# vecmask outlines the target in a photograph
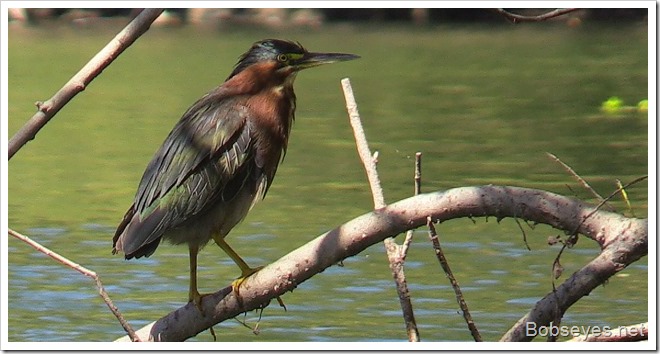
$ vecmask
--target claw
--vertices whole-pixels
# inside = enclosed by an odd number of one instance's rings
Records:
[[[242,270],[242,273],[240,277],[236,279],[232,282],[232,290],[239,294],[239,289],[242,283],[250,276],[254,274],[263,268],[264,267],[248,268],[250,267],[247,268]]]
[[[247,268],[242,271],[242,276],[236,279],[232,283],[232,289],[238,297],[240,294],[239,290],[242,283],[250,276],[257,272],[263,268],[263,266],[259,267],[253,268]],[[286,306],[281,298],[277,295],[277,300],[279,305],[286,311]],[[268,305],[266,304],[264,307]]]
[[[203,317],[205,316],[204,312],[202,308],[202,298],[206,295],[202,295],[195,289],[190,289],[189,294],[189,302],[192,302],[198,310],[199,310]]]

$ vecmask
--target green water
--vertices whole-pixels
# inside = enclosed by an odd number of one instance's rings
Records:
[[[185,109],[200,96],[225,79],[239,55],[254,41],[271,36],[298,40],[311,50],[356,53],[363,59],[305,71],[297,79],[298,110],[287,156],[267,197],[227,239],[250,264],[267,264],[339,224],[369,211],[373,205],[362,167],[358,160],[339,82],[342,77],[351,79],[371,149],[380,151],[379,170],[388,203],[411,195],[414,153],[423,152],[423,191],[432,191],[488,183],[539,188],[592,201],[593,197],[544,153],[553,152],[605,196],[613,192],[617,178],[625,183],[647,173],[647,115],[636,113],[609,116],[598,109],[609,96],[618,96],[631,106],[647,97],[647,24],[596,27],[586,24],[574,30],[550,23],[513,26],[413,28],[329,26],[318,32],[223,32],[153,28],[56,116],[9,164],[9,226],[98,273],[115,303],[134,327],[140,327],[185,304],[188,282],[187,248],[162,245],[153,257],[132,262],[110,254],[112,233],[130,204],[145,165]],[[376,245],[304,283],[283,297],[289,311],[272,306],[263,313],[258,337],[234,320],[215,326],[220,341],[398,341],[406,339],[398,301],[382,245]],[[477,324],[485,340],[496,340],[551,289],[549,268],[560,247],[545,243],[557,231],[543,225],[526,232],[532,252],[527,251],[514,220],[449,221],[438,227],[446,253]],[[9,237],[9,341],[111,341],[125,333],[97,295],[93,282]],[[104,28],[38,27],[9,29],[9,137],[35,112],[34,101],[47,99],[121,28],[110,24]],[[448,283],[436,260],[424,229],[417,232],[405,266],[416,316],[423,341],[471,340]],[[562,324],[619,326],[647,321],[647,258],[643,258],[569,309]],[[234,264],[214,246],[200,253],[200,291],[211,291],[227,285],[239,273]],[[599,253],[598,245],[584,238],[563,256],[564,279]],[[647,182],[642,182],[627,190],[636,217],[647,217]],[[620,197],[611,205],[632,216]],[[254,326],[258,314],[250,313],[241,319]],[[193,340],[209,341],[213,338],[205,332]]]

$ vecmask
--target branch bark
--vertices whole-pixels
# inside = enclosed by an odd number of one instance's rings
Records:
[[[320,236],[283,257],[245,280],[241,287],[239,299],[229,286],[203,299],[202,305],[207,316],[203,318],[193,304],[187,304],[136,332],[142,341],[180,341],[192,337],[219,322],[235,317],[241,313],[262,307],[272,299],[294,289],[303,282],[318,273],[344,259],[357,254],[371,245],[382,241],[386,238],[426,224],[427,216],[438,222],[467,217],[492,216],[497,218],[514,217],[549,225],[558,229],[572,232],[576,230],[600,244],[604,251],[595,260],[574,275],[557,289],[557,293],[548,295],[542,301],[560,301],[562,306],[568,306],[616,273],[648,253],[648,220],[629,218],[606,211],[594,211],[594,207],[577,200],[545,191],[507,186],[479,186],[457,188],[441,192],[423,194],[399,201],[356,218]],[[545,303],[531,311],[532,317],[542,325],[543,317],[536,312],[548,310]]]
[[[95,78],[108,66],[127,48],[144,33],[148,30],[151,24],[161,13],[164,9],[145,9],[118,34],[100,51],[50,99],[44,102],[37,102],[38,111],[33,116],[10,140],[8,146],[8,160],[30,140],[34,139],[39,130],[45,126],[48,122],[52,118],[75,96],[84,90],[91,81]]]

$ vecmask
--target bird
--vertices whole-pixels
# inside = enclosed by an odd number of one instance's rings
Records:
[[[286,152],[292,125],[295,119],[296,101],[293,85],[298,71],[324,64],[357,59],[359,55],[340,53],[325,53],[309,52],[298,42],[276,39],[265,39],[255,43],[242,55],[225,81],[204,95],[185,111],[148,164],[142,176],[133,201],[118,226],[113,239],[113,254],[123,252],[125,259],[150,257],[163,239],[177,245],[188,244],[190,273],[188,299],[202,312],[202,297],[197,288],[197,259],[199,251],[212,240],[234,261],[241,271],[241,276],[232,282],[232,289],[238,293],[241,282],[261,268],[251,268],[230,246],[224,239],[236,225],[243,220],[255,204],[264,198],[272,183],[279,164]]]

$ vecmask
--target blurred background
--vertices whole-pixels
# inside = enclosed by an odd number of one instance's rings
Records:
[[[187,248],[162,245],[151,258],[129,261],[111,254],[113,233],[131,202],[145,166],[184,111],[199,97],[224,81],[240,55],[255,41],[272,37],[300,41],[308,50],[353,53],[363,58],[300,73],[295,84],[298,106],[288,152],[268,195],[228,237],[228,242],[252,265],[269,264],[324,232],[372,209],[372,200],[347,117],[339,79],[350,77],[371,149],[379,151],[379,170],[387,203],[412,195],[414,152],[423,152],[422,190],[430,192],[464,186],[490,184],[538,188],[594,203],[598,202],[545,153],[555,153],[605,197],[615,190],[617,181],[628,182],[648,173],[648,26],[646,9],[585,9],[543,22],[514,24],[489,9],[170,9],[152,27],[69,104],[9,162],[9,226],[99,274],[116,305],[136,329],[185,304],[188,282]],[[406,337],[398,299],[382,244],[376,245],[298,286],[295,292],[284,295],[288,312],[272,305],[263,312],[258,337],[235,320],[215,326],[219,341],[405,341]],[[441,242],[484,340],[496,340],[552,288],[551,265],[560,247],[546,242],[559,231],[540,225],[526,231],[531,250],[527,250],[515,220],[451,220],[438,226]],[[129,9],[10,9],[8,40],[9,133],[10,138],[35,112],[34,101],[48,99],[139,12]],[[93,281],[56,263],[15,239],[9,238],[9,341],[111,341],[125,333],[97,294]],[[408,256],[405,268],[422,341],[471,341],[452,290],[436,260],[425,230],[419,229]],[[646,257],[626,269],[572,307],[561,322],[566,325],[626,325],[648,321],[648,277]],[[212,245],[200,252],[199,287],[203,293],[228,285],[239,273],[232,261]],[[631,206],[618,196],[609,204],[626,216],[647,218],[648,188],[646,180],[627,189]],[[561,257],[565,270],[560,283],[599,253],[598,244],[584,237]],[[254,312],[238,318],[253,326],[260,317]],[[516,9],[516,14],[537,15],[546,10]],[[207,332],[191,340],[212,341]]]
[[[458,8],[446,9],[438,8],[428,9],[386,8],[366,8],[287,9],[275,8],[222,9],[196,8],[192,9],[166,9],[156,23],[158,25],[178,26],[182,25],[223,26],[254,26],[273,29],[294,28],[306,28],[317,29],[326,24],[341,22],[364,23],[385,23],[398,22],[421,26],[432,24],[457,22],[502,23],[502,16],[489,9],[462,9]],[[80,25],[106,21],[111,18],[134,17],[141,9],[104,8],[81,9],[15,8],[9,11],[10,21],[25,22],[36,24],[44,21],[59,20]],[[553,19],[571,26],[578,26],[584,21],[626,22],[645,20],[647,16],[647,9],[610,9],[584,9]],[[514,13],[527,16],[534,16],[548,12],[548,9],[511,9]]]

